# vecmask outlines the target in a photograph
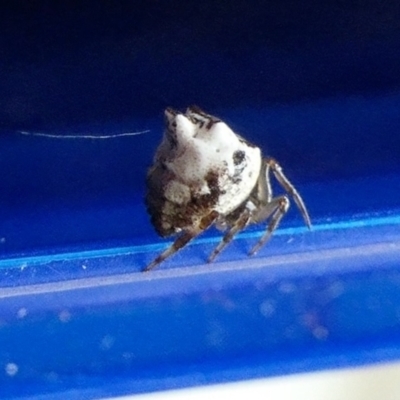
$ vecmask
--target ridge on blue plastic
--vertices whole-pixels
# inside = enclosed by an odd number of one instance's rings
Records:
[[[116,255],[130,255],[138,253],[148,253],[161,252],[173,242],[165,241],[155,244],[108,248],[93,250],[87,250],[65,253],[59,253],[48,255],[43,255],[28,257],[11,258],[2,260],[0,258],[0,269],[16,266],[23,264],[29,265],[40,264],[45,264],[50,262],[97,258],[100,257],[113,257]],[[400,215],[392,215],[390,216],[374,217],[336,222],[315,224],[312,227],[312,231],[316,232],[321,231],[326,231],[345,230],[364,227],[364,228],[388,225],[400,226]],[[274,236],[290,236],[303,233],[308,230],[303,227],[293,227],[289,228],[281,228],[274,233]],[[243,232],[238,234],[234,240],[247,239],[253,239],[257,240],[261,235],[263,231],[259,230],[249,232]],[[217,244],[221,239],[215,235],[214,237],[200,238],[195,240],[191,245],[202,244]]]
[[[260,377],[394,360],[399,357],[400,323],[398,316],[400,300],[400,245],[399,214],[332,223],[316,224],[315,233],[296,227],[281,231],[269,250],[256,257],[248,258],[244,254],[239,259],[236,250],[228,252],[227,260],[221,260],[211,265],[178,266],[174,264],[147,274],[134,271],[116,274],[62,280],[1,288],[0,293],[0,314],[2,318],[0,360],[11,371],[18,370],[14,376],[0,375],[0,381],[5,399],[17,395],[28,399],[31,392],[63,399],[84,397],[93,400],[107,393],[134,393]],[[207,239],[186,252],[193,255],[216,239]],[[239,239],[244,245],[253,233]],[[131,259],[126,264],[135,267]]]

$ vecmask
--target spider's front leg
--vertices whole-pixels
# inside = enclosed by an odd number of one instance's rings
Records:
[[[229,227],[223,238],[211,254],[208,259],[209,263],[213,261],[232,240],[237,233],[244,229],[249,222],[251,218],[251,213],[249,208],[245,207],[244,209],[235,220],[233,224]]]
[[[180,234],[172,245],[163,252],[152,262],[142,271],[146,272],[151,270],[156,267],[166,259],[174,254],[188,244],[192,240],[199,235],[213,224],[219,215],[216,211],[212,211],[201,219],[200,223],[196,227],[186,230]]]
[[[264,221],[270,217],[271,217],[270,221],[264,234],[259,240],[256,245],[252,248],[249,254],[254,255],[270,238],[279,225],[282,219],[289,209],[290,203],[289,199],[285,196],[280,196],[272,199],[269,203],[265,204],[260,208],[258,209],[253,218],[254,222],[258,223]]]
[[[272,158],[265,158],[264,163],[266,170],[266,176],[270,175],[269,174],[269,170],[272,170],[273,174],[280,184],[285,190],[294,200],[296,204],[299,209],[304,221],[306,225],[310,230],[311,226],[311,221],[308,212],[304,203],[300,195],[292,183],[288,179],[283,172],[282,168],[276,160]]]
[[[279,225],[282,219],[287,212],[290,206],[289,198],[285,195],[273,198],[270,180],[271,170],[277,180],[289,195],[292,196],[301,213],[308,228],[311,228],[311,222],[305,205],[300,195],[292,184],[284,174],[279,164],[273,158],[267,158],[263,161],[262,172],[260,175],[257,187],[256,196],[258,200],[258,207],[253,213],[251,223],[259,223],[270,218],[270,221],[264,234],[250,252],[251,255],[255,254],[270,238]]]

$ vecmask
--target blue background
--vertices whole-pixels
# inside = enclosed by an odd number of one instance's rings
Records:
[[[49,392],[73,399],[70,389],[85,391],[87,398],[108,394],[134,392],[394,359],[399,355],[398,289],[400,201],[400,6],[397,1],[310,1],[154,2],[83,2],[19,1],[1,2],[0,11],[0,367],[15,362],[20,368],[15,376],[0,375],[0,384],[10,398]],[[254,226],[239,236],[212,266],[202,265],[221,235],[213,229],[150,275],[137,273],[170,243],[156,236],[143,205],[145,175],[163,131],[163,109],[168,106],[183,110],[193,103],[228,122],[232,128],[278,160],[305,199],[315,228],[307,234],[295,206],[272,241],[253,259],[245,255],[264,228]],[[54,139],[20,135],[19,131],[69,135],[121,133],[148,130],[144,135],[107,140]]]

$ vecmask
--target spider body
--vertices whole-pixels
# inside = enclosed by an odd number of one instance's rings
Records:
[[[258,223],[270,219],[266,232],[250,253],[253,254],[267,241],[289,208],[289,199],[286,195],[273,197],[270,181],[271,171],[289,195],[293,197],[301,212],[307,226],[310,227],[310,220],[303,201],[293,186],[287,179],[276,161],[269,158],[263,159],[260,149],[233,132],[227,124],[215,117],[205,113],[193,105],[184,114],[167,108],[165,112],[166,127],[163,139],[156,152],[154,162],[147,175],[147,187],[146,204],[153,225],[160,236],[165,237],[175,234],[179,235],[172,245],[147,266],[146,271],[155,267],[213,224],[226,232],[222,240],[209,257],[209,261],[213,260],[232,239],[234,235],[251,223]]]

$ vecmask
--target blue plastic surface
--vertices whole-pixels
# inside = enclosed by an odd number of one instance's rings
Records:
[[[32,5],[15,2],[0,7],[1,92],[0,105],[0,395],[1,399],[34,398],[87,399],[124,394],[392,360],[400,358],[400,36],[398,32],[398,3],[373,1],[360,7],[351,3],[275,1],[267,4],[242,0],[223,6],[216,2],[186,2],[179,6],[158,2],[105,4],[91,1],[61,6],[38,1]],[[294,206],[269,244],[253,258],[246,254],[262,233],[262,225],[245,230],[212,265],[203,264],[221,236],[213,228],[153,272],[144,274],[139,271],[171,242],[156,236],[143,204],[145,174],[163,131],[163,109],[167,106],[182,108],[194,103],[229,123],[238,132],[278,159],[303,196],[314,224],[309,233]],[[45,132],[54,134],[117,133],[150,129],[147,134],[110,140],[62,140],[20,135],[18,131]]]

